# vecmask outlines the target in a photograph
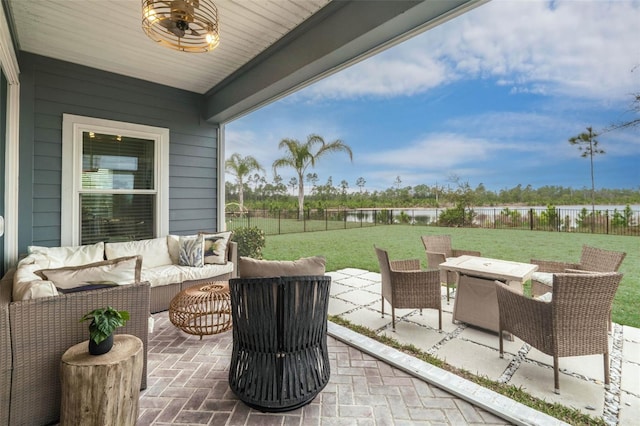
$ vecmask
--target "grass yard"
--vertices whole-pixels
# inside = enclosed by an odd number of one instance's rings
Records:
[[[426,257],[420,235],[451,234],[454,248],[480,250],[483,256],[528,263],[531,258],[578,262],[583,244],[610,250],[625,251],[627,255],[620,269],[624,276],[615,298],[612,317],[614,322],[640,328],[640,317],[637,306],[640,301],[640,238],[636,237],[611,235],[514,230],[497,230],[477,228],[444,228],[428,226],[391,225],[352,229],[277,235],[268,235],[263,253],[265,259],[293,260],[302,257],[321,255],[327,258],[327,271],[333,271],[349,267],[379,272],[379,267],[373,248],[374,244],[388,250],[391,259],[419,258],[426,269]]]

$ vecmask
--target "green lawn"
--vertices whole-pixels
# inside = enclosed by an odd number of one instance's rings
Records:
[[[522,262],[527,262],[532,258],[578,261],[583,244],[616,251],[625,251],[627,255],[620,269],[624,276],[615,298],[613,309],[613,320],[618,323],[640,328],[640,316],[636,305],[640,302],[640,238],[630,236],[514,230],[498,230],[474,228],[444,228],[428,226],[392,225],[350,229],[267,236],[263,254],[265,259],[293,260],[301,257],[321,255],[326,257],[328,272],[350,267],[379,272],[379,266],[373,250],[373,244],[388,250],[391,259],[420,258],[425,268],[427,259],[419,236],[431,234],[451,234],[454,248],[480,250],[483,256]]]

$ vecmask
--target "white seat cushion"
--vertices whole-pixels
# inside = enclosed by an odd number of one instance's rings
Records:
[[[197,280],[211,277],[215,277],[224,274],[231,273],[233,270],[233,263],[229,262],[223,265],[217,264],[205,264],[202,268],[186,267],[181,267],[182,273],[182,281]]]
[[[551,292],[547,292],[543,294],[534,298],[537,300],[538,300],[549,303],[552,301],[552,294]]]
[[[180,266],[171,264],[169,265],[163,265],[150,268],[142,268],[141,275],[141,281],[148,281],[151,287],[161,286],[176,283],[180,283],[182,280],[182,271]]]
[[[544,272],[534,272],[531,277],[531,279],[547,285],[552,287],[553,281],[553,275],[552,273]]]

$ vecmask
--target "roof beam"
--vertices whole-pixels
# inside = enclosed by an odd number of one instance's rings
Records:
[[[254,110],[400,42],[416,34],[446,21],[484,3],[489,0],[383,1],[373,0],[359,1],[333,1],[273,45],[223,81],[209,90],[205,96],[204,118],[210,122],[224,123]]]

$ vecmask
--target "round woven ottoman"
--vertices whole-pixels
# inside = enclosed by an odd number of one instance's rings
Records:
[[[199,336],[217,334],[228,330],[232,328],[230,297],[228,282],[222,281],[215,281],[206,284],[190,287],[177,294],[171,301],[169,311],[169,319],[174,325],[187,333]]]

